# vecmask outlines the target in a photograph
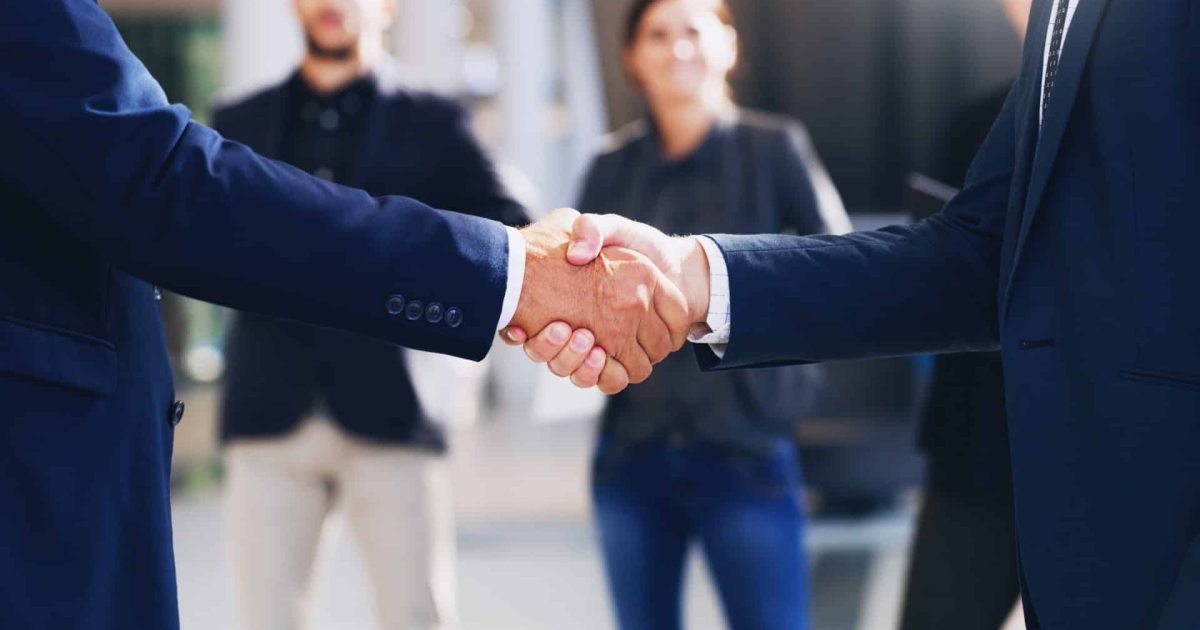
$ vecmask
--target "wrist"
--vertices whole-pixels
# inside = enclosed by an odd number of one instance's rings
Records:
[[[535,334],[539,323],[542,297],[538,290],[545,278],[538,277],[544,274],[545,269],[544,264],[551,254],[530,227],[520,231],[524,241],[522,255],[525,261],[523,268],[524,274],[522,289],[512,321],[513,325],[521,327],[531,334]]]
[[[706,322],[709,308],[711,282],[710,269],[707,253],[697,237],[678,238],[679,245],[684,248],[681,265],[680,289],[684,294],[688,304],[689,316],[694,324],[702,324]]]

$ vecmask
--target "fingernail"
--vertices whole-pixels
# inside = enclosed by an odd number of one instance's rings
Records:
[[[570,328],[564,325],[558,324],[552,326],[548,332],[548,337],[551,342],[555,344],[562,344],[566,342],[568,337],[571,333]]]
[[[571,244],[568,250],[568,256],[575,258],[587,256],[586,244],[580,241],[578,241]]]
[[[571,341],[571,349],[576,352],[581,353],[588,350],[592,345],[591,335],[586,333],[581,333],[574,335]]]
[[[605,361],[606,357],[605,353],[600,350],[595,350],[587,357],[587,363],[589,367],[598,368],[602,367]]]
[[[510,329],[505,329],[503,332],[504,336],[510,341],[514,342],[514,343],[518,341],[516,334]]]

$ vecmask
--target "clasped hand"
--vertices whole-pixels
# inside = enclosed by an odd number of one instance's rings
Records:
[[[526,267],[523,290],[511,325],[500,334],[509,345],[523,345],[527,355],[535,361],[549,364],[550,371],[584,388],[596,386],[605,393],[614,394],[649,377],[654,365],[682,347],[692,326],[705,320],[708,302],[708,264],[702,248],[693,238],[672,238],[651,227],[614,215],[582,215],[571,209],[561,209],[521,231],[526,243]]]

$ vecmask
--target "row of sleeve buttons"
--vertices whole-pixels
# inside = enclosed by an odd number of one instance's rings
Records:
[[[462,325],[464,318],[462,311],[457,307],[444,308],[442,304],[434,302],[427,305],[418,300],[406,301],[402,295],[392,295],[387,299],[386,306],[387,313],[392,316],[403,316],[410,321],[419,321],[422,317],[431,324],[445,323],[449,327],[456,328]]]

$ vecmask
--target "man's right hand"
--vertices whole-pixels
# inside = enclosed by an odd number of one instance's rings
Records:
[[[709,285],[708,261],[703,249],[695,238],[672,238],[649,226],[615,215],[582,215],[574,217],[571,227],[571,243],[566,257],[573,265],[587,265],[614,246],[632,249],[647,257],[667,278],[669,282],[682,290],[687,307],[685,331],[693,325],[703,323],[708,311]],[[600,359],[588,345],[590,331],[582,329],[572,331],[572,326],[564,322],[557,322],[540,330],[535,336],[530,337],[527,331],[539,329],[525,328],[515,321],[500,336],[511,345],[523,345],[527,355],[535,361],[548,362],[552,372],[560,376],[569,376],[577,386],[586,387],[595,383]],[[623,388],[618,370],[609,369],[615,361],[609,360],[599,380],[600,390],[613,394]],[[571,215],[559,215],[560,220]]]
[[[651,226],[615,214],[599,215],[585,214],[577,217],[572,226],[571,245],[568,250],[567,260],[575,265],[585,265],[597,257],[605,248],[618,247],[629,249],[647,256],[684,294],[692,324],[704,323],[708,311],[710,272],[706,253],[695,237],[672,237]]]
[[[567,250],[572,241],[572,230],[579,213],[563,209],[522,230],[527,250],[525,279],[521,295],[511,326],[522,331],[537,331],[544,337],[558,342],[559,352],[543,360],[551,361],[551,368],[561,375],[574,374],[576,384],[587,384],[590,378],[578,376],[577,369],[584,369],[585,375],[594,372],[596,356],[593,351],[576,351],[566,343],[573,338],[582,350],[585,333],[559,334],[572,329],[589,330],[596,345],[605,351],[609,359],[598,379],[601,390],[611,394],[624,388],[626,382],[641,383],[651,374],[652,366],[683,346],[692,320],[687,301],[677,287],[645,255],[626,249],[602,246],[582,265],[568,264]],[[527,347],[527,353],[536,360],[542,359]],[[567,327],[550,325],[556,322],[564,322]],[[513,334],[505,334],[506,340],[513,341]],[[567,352],[567,361],[557,355]]]

